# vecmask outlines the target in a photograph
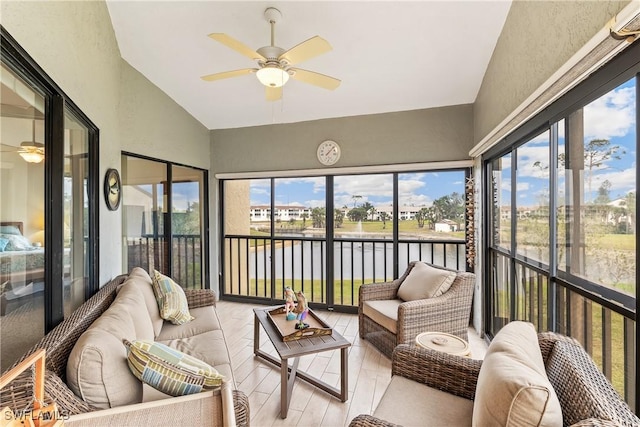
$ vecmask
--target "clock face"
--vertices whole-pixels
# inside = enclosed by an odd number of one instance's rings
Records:
[[[333,165],[339,160],[341,153],[339,145],[335,141],[327,140],[320,144],[317,150],[317,157],[320,162],[325,165]]]
[[[104,187],[105,198],[107,206],[110,210],[114,211],[118,209],[121,199],[121,182],[119,174],[116,169],[109,169],[106,174],[105,178]]]

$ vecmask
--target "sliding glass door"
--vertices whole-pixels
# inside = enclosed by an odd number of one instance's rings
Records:
[[[59,87],[47,76],[10,36],[2,28],[0,78],[0,233],[0,370],[7,369],[46,333],[67,317],[97,289],[98,264],[96,196],[97,190],[98,130]]]
[[[170,276],[185,288],[204,288],[208,274],[206,251],[206,171],[186,166],[172,164],[167,162],[125,154],[122,158],[123,204],[123,264],[128,272],[135,267],[141,267],[150,272],[155,270]]]

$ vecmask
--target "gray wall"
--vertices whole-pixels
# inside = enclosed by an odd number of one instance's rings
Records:
[[[321,168],[321,164],[317,161],[316,154],[317,147],[323,140],[333,139],[341,145],[342,157],[335,167],[458,160],[470,159],[468,154],[473,142],[472,116],[473,110],[471,104],[439,108],[311,121],[296,123],[211,131],[212,153],[212,169],[213,173],[226,172],[269,171]]]
[[[600,30],[606,25],[608,21],[627,5],[630,1],[544,1],[514,0],[493,54],[474,105],[474,139],[476,144],[523,102],[557,70],[566,62]]]
[[[1,24],[100,130],[100,162],[99,173],[101,189],[106,170],[111,167],[120,168],[120,154],[123,150],[209,169],[209,137],[207,129],[187,113],[171,99],[121,59],[106,4],[101,1],[49,1],[45,2],[1,1],[0,6]],[[101,193],[99,197],[100,233],[100,285],[122,272],[121,211],[108,212]]]

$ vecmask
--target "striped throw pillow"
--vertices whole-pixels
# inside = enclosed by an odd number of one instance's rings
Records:
[[[153,290],[159,307],[160,315],[163,319],[167,320],[174,324],[179,325],[186,323],[194,319],[189,312],[186,296],[183,289],[169,277],[162,274],[153,269]]]
[[[160,343],[146,340],[136,340],[131,342],[125,339],[122,341],[128,350],[127,362],[130,369],[137,378],[154,388],[166,394],[173,396],[187,395],[221,387],[224,377],[212,367],[205,362]]]

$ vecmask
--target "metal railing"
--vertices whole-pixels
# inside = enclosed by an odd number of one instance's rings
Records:
[[[309,301],[320,304],[328,304],[327,279],[333,282],[333,305],[357,307],[359,287],[364,283],[372,283],[393,280],[394,266],[394,244],[393,240],[353,238],[335,238],[331,252],[327,252],[327,244],[325,238],[276,236],[272,237],[255,237],[240,235],[227,235],[225,239],[223,275],[224,279],[223,295],[227,295],[279,300],[283,298],[284,288],[288,286],[303,292]],[[432,240],[400,239],[397,246],[399,275],[403,272],[411,261],[419,260],[460,270],[465,270],[465,245],[463,240]],[[333,278],[327,278],[327,256],[333,258]]]
[[[182,286],[187,289],[197,289],[202,288],[203,279],[202,258],[202,240],[200,235],[174,235],[171,240],[172,244],[172,264],[171,277]],[[139,237],[127,239],[127,263],[128,271],[137,266],[149,271],[153,269],[166,272],[169,268],[162,268],[169,264],[166,239],[162,237],[154,237],[150,234]]]
[[[557,278],[550,279],[548,272],[491,250],[494,271],[493,277],[494,281],[490,296],[493,300],[491,318],[494,333],[511,320],[521,320],[533,323],[538,331],[552,330],[572,337],[579,341],[614,387],[624,398],[631,408],[634,409],[636,396],[635,331],[636,325],[633,311],[585,291],[574,285]],[[512,272],[515,277],[515,281],[508,280]]]

